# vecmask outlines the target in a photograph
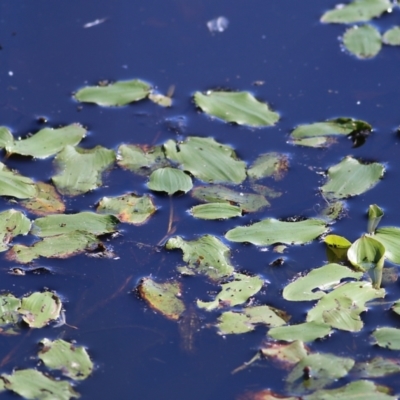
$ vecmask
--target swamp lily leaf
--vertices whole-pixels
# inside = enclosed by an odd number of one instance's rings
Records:
[[[311,342],[319,338],[322,338],[328,335],[332,332],[331,326],[323,323],[309,322],[299,324],[275,327],[271,328],[268,332],[268,336],[269,336],[276,340],[293,341],[298,340],[304,342]]]
[[[396,264],[400,264],[400,228],[394,227],[384,227],[377,230],[373,238],[380,242],[385,248],[385,257],[392,262]]]
[[[31,222],[24,214],[19,211],[12,209],[0,212],[0,252],[8,250],[8,243],[11,242],[14,237],[18,235],[26,235],[29,231],[31,226]]]
[[[22,316],[23,320],[32,328],[41,328],[47,325],[50,321],[58,319],[60,315],[62,305],[61,300],[57,295],[48,291],[43,292],[36,292],[26,297],[23,297],[21,301],[21,306],[19,312]]]
[[[21,305],[21,301],[12,294],[8,293],[9,294],[0,294],[0,327],[2,327],[13,324],[17,323],[19,319],[19,309]],[[3,329],[0,330],[3,331]]]
[[[197,306],[206,310],[209,311],[222,307],[233,307],[237,305],[245,303],[250,298],[260,291],[264,282],[259,276],[255,276],[251,277],[243,274],[235,273],[233,276],[231,281],[221,284],[222,289],[217,295],[214,300],[208,302],[206,301],[197,300]]]
[[[276,180],[282,179],[287,172],[289,167],[289,160],[287,155],[285,154],[273,152],[260,155],[248,169],[247,173],[250,178],[256,180],[261,179],[267,177],[272,177]]]
[[[346,5],[341,5],[332,10],[327,11],[321,18],[321,22],[330,23],[343,23],[347,24],[350,23],[367,21],[379,16],[386,11],[392,8],[392,3],[388,0],[355,0]]]
[[[399,46],[400,44],[400,26],[396,26],[386,31],[383,36],[382,39],[385,44],[395,46]]]
[[[381,49],[382,45],[382,41],[380,33],[377,29],[370,25],[364,25],[359,27],[357,26],[348,29],[345,33],[343,37],[343,44],[346,49],[351,53],[357,57],[361,59],[371,58],[377,55]]]
[[[46,376],[42,373],[34,369],[16,370],[10,375],[2,373],[1,377],[5,382],[4,387],[18,394],[25,399],[40,400],[50,400],[54,399],[61,400],[68,400],[72,398],[80,398],[79,394],[75,391],[69,382],[57,380]]]
[[[292,222],[285,222],[270,218],[249,226],[237,227],[228,231],[225,236],[228,240],[236,242],[249,242],[258,245],[270,245],[275,243],[294,244],[303,244],[309,242],[327,231],[327,228],[324,221],[316,219],[310,219],[302,221]]]
[[[177,281],[173,281],[162,283],[158,283],[149,278],[144,278],[138,286],[138,290],[142,298],[147,301],[151,308],[159,312],[169,319],[177,321],[185,310],[185,306],[183,302],[179,297],[181,294],[181,283]]]
[[[242,211],[240,207],[232,205],[229,203],[224,203],[212,203],[200,205],[195,206],[191,208],[190,213],[196,218],[204,219],[208,220],[223,219],[227,219],[240,216],[242,215]]]
[[[196,240],[186,241],[178,236],[169,239],[165,246],[167,250],[176,249],[181,249],[183,253],[183,260],[187,263],[187,267],[191,270],[197,273],[203,274],[214,280],[218,280],[224,277],[232,275],[234,268],[230,263],[229,259],[230,255],[230,249],[214,236],[210,235],[205,235]]]
[[[139,80],[131,80],[129,81],[119,81],[111,84],[99,86],[90,86],[80,89],[74,96],[78,101],[83,102],[95,103],[102,106],[122,106],[145,98],[149,95],[151,88],[147,83]]]
[[[147,185],[151,190],[156,191],[160,191],[165,192],[169,195],[173,194],[180,191],[185,193],[191,190],[193,186],[191,177],[184,172],[178,169],[169,167],[164,167],[166,168],[161,168],[154,171],[151,174]]]
[[[291,138],[290,143],[301,146],[316,148],[326,148],[337,142],[337,140],[333,137],[328,136],[324,137],[323,136],[319,136],[317,137],[312,137],[297,139],[292,139]]]
[[[400,315],[400,300],[398,300],[393,304],[392,309],[396,314]]]
[[[114,163],[116,157],[114,151],[98,146],[92,149],[85,149],[71,146],[67,146],[55,157],[55,163],[60,173],[52,177],[52,180],[58,190],[61,194],[73,196],[85,193],[102,185],[101,177],[102,173]]]
[[[216,325],[219,330],[219,333],[223,335],[228,334],[240,334],[249,332],[254,330],[257,325],[261,324],[274,327],[284,325],[290,317],[284,312],[275,308],[265,305],[260,306],[246,307],[241,312],[229,311],[225,312],[218,318],[218,322]]]
[[[230,146],[220,144],[211,138],[189,137],[182,144],[169,139],[164,145],[167,157],[173,161],[180,163],[185,171],[188,171],[197,178],[208,183],[224,182],[229,183],[240,183],[246,179],[245,163],[238,160],[234,151]]]
[[[296,364],[299,362],[309,354],[309,351],[302,341],[297,340],[289,344],[277,343],[267,343],[266,345],[262,346],[260,350],[263,356],[271,358],[276,360],[287,365],[291,365]]]
[[[376,344],[381,347],[387,348],[393,350],[400,350],[400,329],[389,327],[383,327],[375,330],[372,335],[376,341]]]
[[[384,214],[383,210],[378,206],[375,204],[369,206],[368,215],[368,231],[369,235],[374,233]]]
[[[336,235],[326,235],[323,240],[327,245],[327,258],[330,263],[334,263],[347,260],[347,252],[351,245],[351,243],[346,238]]]
[[[372,188],[382,177],[384,173],[384,166],[378,163],[364,164],[349,156],[347,156],[339,163],[329,168],[327,173],[328,177],[327,183],[320,188],[324,196],[329,199],[340,199],[361,194]]]
[[[0,162],[0,196],[10,196],[15,197],[19,199],[25,199],[34,197],[37,193],[36,185],[35,185],[34,181],[27,177],[21,176],[17,172],[9,170],[4,164]]]
[[[270,110],[268,105],[257,100],[249,92],[235,92],[209,91],[205,94],[196,91],[194,98],[195,104],[205,112],[210,115],[221,119],[228,122],[232,122],[241,125],[248,125],[254,127],[272,126],[279,120],[279,114]]]
[[[325,296],[326,292],[332,289],[339,284],[341,280],[345,278],[360,279],[364,273],[360,272],[355,272],[344,266],[337,264],[329,264],[312,270],[305,276],[299,278],[292,282],[283,289],[283,298],[290,301],[297,301],[314,300],[319,299]]]
[[[41,350],[39,351],[38,356],[46,366],[51,369],[61,370],[62,374],[74,380],[84,380],[93,372],[93,364],[85,348],[81,346],[76,346],[72,343],[67,342],[61,339],[59,339],[52,341],[46,338],[40,342],[43,346]]]
[[[358,377],[365,378],[374,378],[383,377],[397,373],[400,373],[400,360],[390,359],[380,357],[376,357],[368,361],[356,363],[351,372]]]
[[[140,197],[134,194],[129,194],[116,197],[103,197],[100,201],[96,211],[102,214],[111,214],[117,217],[122,222],[138,225],[145,223],[156,210],[156,208],[150,196],[146,195]]]

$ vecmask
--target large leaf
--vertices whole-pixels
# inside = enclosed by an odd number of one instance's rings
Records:
[[[385,44],[395,46],[399,46],[400,44],[400,26],[396,26],[386,31],[383,36],[382,39]]]
[[[327,173],[328,177],[327,183],[321,187],[322,194],[329,199],[339,199],[362,194],[374,186],[382,177],[384,173],[384,166],[378,163],[364,164],[349,156],[347,156],[339,163],[329,168]]]
[[[279,114],[270,110],[268,105],[257,100],[249,92],[233,92],[209,91],[205,94],[196,91],[194,98],[196,105],[209,115],[216,117],[228,122],[233,122],[242,125],[246,125],[258,127],[274,125],[279,119]]]
[[[52,181],[56,186],[58,191],[63,194],[72,196],[82,194],[94,189],[102,185],[101,177],[102,173],[114,163],[115,159],[115,155],[114,151],[98,146],[92,149],[84,149],[70,146],[66,146],[55,158],[56,167],[61,171],[58,175],[52,177]]]
[[[6,166],[2,163],[0,163],[0,196],[10,196],[15,197],[21,199],[25,199],[34,197],[37,193],[36,185],[30,178],[26,177],[20,175],[16,172],[8,170]]]
[[[238,227],[228,231],[225,236],[229,240],[236,242],[249,242],[258,245],[270,245],[275,243],[296,244],[303,244],[309,242],[324,233],[327,229],[324,221],[316,219],[312,219],[295,222],[285,222],[270,218],[254,224],[250,226],[242,227]]]
[[[271,328],[268,332],[268,336],[269,336],[276,340],[293,341],[298,340],[304,342],[312,342],[318,338],[322,338],[328,335],[332,332],[331,326],[323,323],[309,322],[294,325],[282,326]]]
[[[128,81],[119,81],[111,84],[99,86],[91,86],[80,89],[75,95],[76,99],[81,102],[86,102],[95,103],[102,106],[121,106],[143,99],[149,95],[151,88],[147,83],[139,80],[132,80]]]
[[[185,193],[191,190],[193,185],[192,180],[189,175],[182,171],[178,169],[169,167],[165,167],[156,170],[152,172],[149,179],[148,186],[151,190],[165,192],[169,195],[173,194],[180,191]]]
[[[169,239],[165,245],[166,249],[181,249],[183,252],[183,260],[188,264],[187,267],[196,273],[204,274],[214,280],[218,280],[224,277],[229,276],[234,272],[234,267],[229,263],[230,249],[214,236],[209,235],[205,235],[196,240],[190,241],[186,241],[179,236]]]
[[[385,246],[385,257],[395,264],[400,264],[400,228],[394,227],[384,227],[377,230],[375,235],[373,237]]]
[[[29,232],[31,225],[31,221],[22,213],[13,209],[9,209],[11,210],[4,211],[0,213],[0,252],[8,250],[8,243],[12,241],[13,238],[18,235],[25,235]]]
[[[240,216],[242,215],[242,211],[240,207],[232,205],[229,203],[224,203],[212,203],[199,205],[195,206],[190,209],[190,213],[196,218],[204,219],[208,220],[223,219],[227,219]]]
[[[237,160],[234,150],[229,146],[223,145],[210,138],[192,137],[188,137],[184,143],[178,143],[172,140],[167,141],[164,145],[167,157],[176,162],[180,163],[184,170],[188,171],[200,180],[211,183],[219,182],[236,183],[241,183],[246,177],[245,162]]]
[[[285,154],[273,152],[260,155],[249,168],[247,172],[249,177],[256,180],[261,179],[267,177],[272,177],[276,180],[280,180],[287,173],[289,166],[289,160],[287,155]]]
[[[330,23],[350,23],[366,21],[379,16],[386,11],[392,8],[392,3],[388,0],[355,0],[346,5],[341,5],[332,10],[326,12],[321,18],[321,22]]]
[[[375,330],[372,335],[375,339],[378,346],[387,348],[393,350],[400,350],[400,329],[389,327],[383,327]]]
[[[343,37],[343,43],[345,48],[351,53],[357,57],[361,59],[371,58],[377,55],[381,49],[382,45],[382,41],[381,36],[378,30],[372,26],[368,25],[364,25],[359,27],[357,26],[351,28],[346,31]]]

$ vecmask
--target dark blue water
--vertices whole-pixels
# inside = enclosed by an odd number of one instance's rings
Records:
[[[173,197],[177,234],[192,239],[207,233],[221,236],[230,228],[268,217],[315,216],[325,204],[317,190],[323,179],[314,170],[324,170],[347,155],[386,163],[388,172],[376,188],[347,202],[349,216],[333,225],[333,231],[354,241],[366,228],[365,213],[369,204],[376,203],[385,209],[384,225],[400,225],[398,208],[400,167],[397,128],[400,124],[398,67],[400,59],[400,49],[385,47],[373,61],[359,61],[340,50],[338,39],[345,27],[319,24],[321,13],[335,5],[336,0],[280,1],[254,0],[250,3],[223,0],[129,1],[69,1],[60,2],[3,0],[0,5],[0,123],[21,136],[40,129],[39,116],[48,118],[48,126],[81,122],[91,132],[81,145],[90,148],[98,144],[115,149],[122,143],[158,144],[177,136],[173,120],[183,121],[179,134],[212,137],[235,148],[239,157],[251,163],[262,152],[278,151],[290,154],[291,164],[288,176],[282,181],[265,183],[285,193],[269,209],[233,221],[204,223],[188,216],[186,210],[196,203],[190,196]],[[231,371],[253,356],[266,334],[262,327],[252,333],[222,338],[212,329],[202,329],[196,339],[197,352],[191,356],[181,351],[177,325],[156,314],[132,291],[142,277],[151,275],[161,279],[179,278],[174,268],[182,262],[180,252],[168,252],[156,246],[166,233],[169,214],[168,196],[154,195],[158,210],[146,225],[138,227],[121,226],[121,235],[107,242],[119,256],[120,260],[98,259],[80,256],[65,260],[41,260],[36,264],[52,268],[53,274],[13,276],[6,273],[14,265],[3,258],[0,288],[20,295],[47,287],[56,291],[64,299],[68,323],[79,328],[49,328],[25,333],[17,337],[0,337],[1,372],[34,366],[38,341],[44,337],[72,339],[87,347],[96,365],[94,375],[77,387],[83,399],[232,399],[247,390],[269,388],[283,392],[285,372],[266,362],[232,376]],[[284,309],[293,315],[292,322],[302,322],[310,304],[287,303],[280,299],[281,290],[296,273],[320,266],[326,261],[324,245],[316,243],[287,251],[284,267],[274,268],[269,265],[277,256],[250,246],[232,244],[232,261],[238,270],[260,274],[270,281],[259,301]],[[193,92],[216,87],[251,91],[256,97],[269,103],[283,117],[275,127],[258,129],[234,126],[211,120],[196,110],[191,99]],[[70,95],[82,86],[104,80],[134,79],[146,80],[165,93],[172,84],[176,87],[172,109],[164,109],[146,101],[119,109],[106,109],[91,105],[79,106]],[[296,125],[345,116],[367,120],[375,129],[363,146],[356,148],[346,138],[327,150],[296,148],[287,143],[289,133]],[[365,359],[377,350],[368,343],[368,336],[377,324],[396,327],[398,320],[381,306],[363,315],[367,327],[358,334],[336,333],[328,339],[313,344],[313,349]],[[91,209],[103,195],[117,195],[130,191],[147,193],[146,180],[116,167],[104,176],[105,186],[92,193],[66,200],[68,213]],[[38,180],[49,180],[54,173],[51,161],[33,161],[11,156],[6,165]],[[184,298],[188,303],[198,298],[207,299],[207,291],[216,290],[216,286],[201,278],[183,278]],[[210,34],[205,22],[221,15],[231,22],[226,32]],[[383,31],[398,22],[399,11],[378,19],[375,25]],[[397,283],[386,287],[389,301],[400,298],[400,290]],[[400,385],[396,379],[379,380],[400,392]],[[84,24],[104,17],[105,23],[85,29]],[[396,358],[399,353],[380,350],[379,354]],[[216,315],[203,315],[203,324],[215,320]],[[10,208],[9,202],[1,199],[0,209]],[[263,86],[253,86],[259,80],[266,82]],[[2,398],[15,398],[6,392]]]

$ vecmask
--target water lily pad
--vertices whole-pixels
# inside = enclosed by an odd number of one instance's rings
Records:
[[[270,218],[249,226],[238,227],[228,231],[225,237],[229,240],[236,242],[249,242],[258,245],[270,245],[275,243],[294,244],[303,244],[309,242],[324,233],[327,229],[324,221],[316,219],[310,219],[302,221],[292,222],[285,222]]]
[[[145,98],[149,95],[151,88],[147,83],[139,80],[131,80],[129,81],[119,81],[108,85],[90,86],[80,89],[75,95],[75,97],[78,101],[83,102],[95,103],[102,106],[122,106]]]
[[[101,177],[102,173],[114,163],[115,159],[115,155],[114,151],[98,146],[92,149],[86,149],[70,146],[66,146],[55,158],[56,167],[60,170],[60,173],[52,177],[52,180],[59,192],[65,195],[73,196],[85,193],[102,185]]]
[[[76,231],[80,231],[90,233],[94,235],[100,235],[115,232],[115,225],[119,222],[117,218],[111,215],[102,215],[91,212],[82,212],[75,214],[59,214],[46,216],[35,220],[32,228],[31,233],[40,237],[47,237],[70,233]]]
[[[5,148],[8,154],[16,154],[38,158],[46,158],[56,154],[62,150],[67,145],[75,146],[86,136],[86,130],[79,124],[72,124],[65,127],[55,129],[51,128],[45,128],[39,131],[35,134],[22,140],[15,140],[11,133],[9,138],[6,141],[3,135],[1,142],[5,142]]]
[[[272,126],[279,120],[279,114],[270,110],[268,105],[257,100],[249,92],[233,92],[209,91],[204,94],[197,92],[195,93],[194,98],[196,105],[209,115],[216,117],[228,122],[232,122],[241,125],[247,125],[255,127]]]
[[[345,48],[351,53],[357,57],[361,59],[371,58],[377,55],[381,49],[382,45],[382,41],[380,33],[377,29],[370,25],[364,25],[359,27],[357,26],[348,29],[345,33],[343,37],[343,43]]]
[[[218,322],[216,325],[220,334],[224,335],[227,334],[240,334],[252,331],[255,329],[256,325],[260,324],[274,327],[284,325],[290,317],[284,312],[275,308],[265,305],[248,307],[239,312],[229,311],[225,312],[218,318]]]
[[[250,186],[252,190],[268,198],[277,198],[281,196],[283,192],[279,192],[270,187],[263,185],[257,184],[253,182],[251,182]]]
[[[385,44],[395,46],[399,46],[400,44],[400,26],[396,26],[386,31],[383,36],[382,39]]]
[[[238,160],[234,151],[230,146],[220,144],[211,138],[192,137],[188,137],[185,142],[179,143],[172,140],[167,141],[164,145],[167,157],[176,162],[181,164],[184,170],[189,172],[197,178],[208,183],[224,182],[231,183],[240,183],[246,179],[245,163]]]
[[[386,348],[393,350],[400,350],[400,329],[389,327],[383,327],[375,330],[372,335],[375,339],[378,346]]]
[[[117,197],[103,197],[100,201],[96,211],[99,213],[107,214],[111,214],[117,217],[122,222],[138,225],[145,223],[156,210],[156,208],[150,196],[146,195],[142,196],[138,196],[134,194],[129,194]]]
[[[268,336],[269,336],[276,340],[293,341],[298,340],[304,342],[311,342],[319,338],[322,338],[328,335],[332,332],[331,326],[323,323],[309,322],[294,325],[282,326],[271,328],[268,332]]]
[[[291,301],[299,301],[314,300],[322,298],[326,293],[327,291],[331,290],[341,282],[341,280],[346,278],[359,279],[363,276],[363,272],[355,272],[344,266],[337,264],[328,264],[324,266],[312,270],[305,276],[297,279],[285,287],[283,293],[284,299]]]
[[[67,400],[80,397],[78,393],[75,391],[69,382],[57,380],[46,376],[42,373],[34,369],[16,370],[11,375],[3,374],[1,376],[5,383],[5,388],[11,390],[26,399],[39,400],[50,400],[54,399],[61,400]]]
[[[191,190],[193,186],[191,177],[184,172],[178,169],[169,167],[165,167],[156,170],[151,173],[148,184],[149,189],[156,191],[160,191],[168,193],[170,195],[180,191],[185,193]]]
[[[204,219],[208,220],[223,219],[227,219],[240,216],[243,214],[241,208],[230,204],[231,203],[224,203],[212,203],[200,205],[195,206],[191,208],[190,213],[196,218]]]
[[[84,380],[93,372],[93,364],[85,348],[81,346],[76,346],[72,343],[67,342],[61,339],[59,339],[52,341],[46,338],[40,342],[43,346],[41,350],[39,351],[38,356],[46,366],[51,369],[61,370],[63,375],[75,380]]]
[[[250,193],[237,192],[221,185],[210,185],[208,186],[199,186],[193,189],[191,195],[198,200],[208,202],[215,203],[219,202],[224,203],[228,202],[236,205],[246,212],[255,212],[271,204],[261,195]]]
[[[340,199],[361,194],[372,188],[382,177],[384,173],[384,166],[378,163],[364,164],[357,160],[349,156],[347,156],[339,163],[329,168],[327,173],[328,177],[327,183],[320,188],[324,196],[329,199]]]
[[[204,274],[214,280],[218,280],[224,277],[232,275],[234,268],[230,263],[229,259],[230,253],[230,249],[214,236],[210,235],[205,235],[196,240],[186,241],[178,236],[169,239],[165,246],[167,250],[176,249],[181,249],[183,252],[183,260],[187,263],[187,267],[191,270],[197,273]]]
[[[400,264],[400,228],[394,227],[384,227],[377,230],[373,238],[380,242],[385,248],[385,257],[392,262],[396,264]]]
[[[243,274],[235,273],[233,276],[231,281],[221,284],[222,289],[216,296],[214,300],[208,302],[206,301],[197,300],[197,306],[206,310],[209,311],[222,307],[233,307],[237,305],[245,303],[250,298],[260,291],[264,282],[259,276],[255,276],[251,277]]]
[[[47,325],[50,321],[58,319],[60,315],[62,304],[60,298],[52,292],[47,291],[40,293],[36,292],[27,297],[23,297],[21,301],[21,305],[19,312],[22,316],[23,320],[32,328],[41,328]]]
[[[37,189],[34,181],[29,178],[19,175],[16,171],[11,171],[2,163],[0,163],[0,196],[10,196],[15,197],[19,199],[25,199],[35,197],[37,193]]]
[[[392,8],[392,3],[388,0],[355,0],[346,5],[338,5],[335,9],[327,11],[321,18],[321,22],[330,23],[350,23],[368,21],[373,18],[378,17],[386,11]]]
[[[0,320],[1,332],[3,332],[3,327],[8,325],[12,325],[17,323],[19,319],[19,313],[18,311],[21,305],[21,301],[12,294],[8,293],[9,294],[0,294]]]
[[[181,283],[177,281],[173,281],[162,283],[158,283],[150,278],[144,278],[138,286],[138,290],[142,298],[146,300],[151,307],[162,314],[166,317],[172,320],[178,320],[179,318],[185,310],[185,306],[183,302],[180,298],[182,292]]]
[[[260,350],[263,356],[271,358],[276,360],[287,365],[291,365],[296,364],[308,355],[309,351],[306,347],[302,341],[297,340],[289,344],[277,343],[267,343],[266,345],[262,346]]]
[[[273,152],[260,155],[249,168],[247,172],[250,178],[256,180],[261,179],[267,177],[272,177],[276,180],[282,179],[287,172],[289,167],[289,160],[287,155],[285,154]]]
[[[369,235],[374,233],[384,214],[383,210],[378,206],[375,204],[369,206],[368,215],[368,231]]]
[[[8,210],[0,213],[0,252],[8,250],[8,245],[16,235],[26,235],[29,231],[31,226],[31,222],[24,214],[19,211],[12,209]]]
[[[365,378],[376,378],[388,376],[396,373],[400,373],[400,360],[389,359],[380,357],[376,357],[372,359],[365,362],[360,362],[356,363],[351,372],[358,377]]]

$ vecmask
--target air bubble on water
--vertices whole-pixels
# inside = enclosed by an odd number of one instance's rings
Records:
[[[207,22],[207,26],[210,32],[223,32],[227,29],[229,24],[229,20],[225,17],[224,16],[220,16],[220,17],[214,19]]]

